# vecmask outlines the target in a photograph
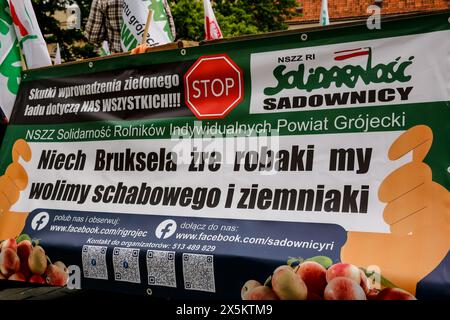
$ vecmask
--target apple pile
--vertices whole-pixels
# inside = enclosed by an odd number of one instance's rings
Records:
[[[372,287],[371,283],[363,270],[351,264],[345,263],[339,263],[333,264],[330,258],[323,256],[317,256],[306,260],[300,259],[288,260],[288,264],[277,267],[272,275],[262,284],[255,280],[250,280],[245,283],[241,290],[241,298],[244,300],[417,300],[414,296],[408,292],[402,289],[393,287],[387,287],[382,290],[378,290]]]
[[[68,278],[68,271],[64,263],[60,261],[52,263],[42,247],[30,239],[29,235],[20,235],[20,237],[8,239],[0,243],[0,280],[10,280],[41,284],[46,284],[54,286],[62,286],[66,285]]]

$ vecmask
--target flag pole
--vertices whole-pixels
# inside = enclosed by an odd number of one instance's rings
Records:
[[[322,0],[321,7],[320,21],[320,25],[325,26],[330,24],[329,18],[328,7],[328,0]]]
[[[21,57],[22,70],[25,71],[28,69],[24,54],[23,53],[21,48],[19,46],[20,59]]]
[[[150,28],[151,21],[153,16],[153,10],[149,9],[149,14],[148,12],[147,20],[145,26],[144,33],[143,35],[141,44],[143,45],[146,44],[148,37],[148,32]]]

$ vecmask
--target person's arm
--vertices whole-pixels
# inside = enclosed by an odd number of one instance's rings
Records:
[[[172,35],[173,35],[173,39],[175,40],[176,36],[176,32],[175,25],[172,14],[171,13],[170,7],[167,1],[168,0],[163,0],[163,2],[168,19]]]
[[[102,4],[102,0],[94,0],[92,3],[90,12],[86,26],[85,31],[85,35],[88,41],[95,44],[100,44],[105,38],[106,33],[105,26],[105,21]]]

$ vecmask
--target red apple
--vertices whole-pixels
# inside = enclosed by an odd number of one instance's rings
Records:
[[[330,281],[337,277],[345,277],[353,280],[358,284],[360,284],[361,280],[361,273],[359,268],[351,264],[345,263],[338,263],[333,265],[327,270],[326,277],[327,282],[330,283]]]
[[[33,249],[32,243],[28,240],[22,240],[17,246],[17,253],[22,262],[22,260],[23,260],[27,261],[29,256],[31,253]]]
[[[25,282],[26,280],[25,276],[21,273],[19,272],[17,273],[16,273],[12,275],[7,279],[13,281],[18,281]]]
[[[325,300],[367,300],[365,294],[363,290],[358,283],[351,279],[346,277],[336,277],[329,282],[324,292],[324,296]]]
[[[32,276],[32,273],[30,269],[29,270],[28,262],[26,261],[22,261],[21,259],[20,263],[20,267],[19,271],[28,279]]]
[[[34,274],[36,275],[31,276],[31,278],[29,280],[30,283],[42,284],[46,284],[46,282],[44,278],[42,276],[38,275]]]
[[[370,300],[377,300],[379,292],[378,290],[374,289],[370,289],[366,294],[367,299]]]
[[[59,267],[53,264],[49,264],[45,272],[46,280],[47,284],[54,286],[65,286],[67,282],[68,278],[68,274],[63,270]]]
[[[17,249],[17,243],[15,239],[13,237],[2,242],[1,247],[2,250],[9,248],[15,251],[16,253]]]
[[[306,300],[323,300],[322,296],[317,294],[313,292],[308,291],[307,298]]]
[[[29,268],[28,264],[28,260],[31,253],[33,249],[32,243],[28,240],[23,240],[18,244],[17,249],[17,253],[20,259],[20,272],[27,278],[29,278],[32,274]]]
[[[241,290],[241,296],[242,300],[248,300],[247,297],[248,292],[252,289],[256,287],[262,286],[263,285],[259,282],[255,280],[248,280],[243,286]]]
[[[10,248],[3,248],[0,254],[0,272],[6,277],[8,277],[15,273],[19,271],[20,267],[20,262],[19,258],[14,250]]]
[[[68,273],[68,270],[65,264],[61,261],[57,261],[53,263],[55,264],[53,265],[55,265],[60,268],[60,269],[66,273]]]
[[[247,300],[277,300],[279,299],[273,290],[266,286],[259,286],[252,289],[246,294]]]
[[[301,278],[305,283],[309,292],[313,292],[321,297],[327,284],[326,278],[326,274],[327,270],[320,264],[316,262],[312,261],[305,261],[299,265],[299,266],[296,270],[296,272]]]
[[[273,290],[278,297],[282,300],[306,300],[307,296],[307,287],[305,283],[298,274],[296,274],[292,268],[288,266],[281,266],[276,269],[273,274],[272,279],[272,286]]]
[[[417,300],[415,296],[404,290],[399,288],[385,288],[378,294],[377,299],[378,300]]]

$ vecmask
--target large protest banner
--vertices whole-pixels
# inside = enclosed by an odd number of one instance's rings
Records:
[[[240,298],[244,282],[253,279],[263,284],[279,265],[302,266],[310,257],[326,268],[341,261],[363,268],[371,283],[367,284],[356,270],[354,293],[339,292],[338,298],[352,297],[367,298],[389,285],[401,288],[421,299],[450,296],[448,275],[450,239],[450,157],[449,144],[450,58],[450,33],[449,12],[384,22],[381,30],[368,30],[364,24],[284,33],[218,42],[210,45],[115,58],[25,72],[1,152],[0,205],[0,239],[4,239],[1,255],[15,262],[0,268],[5,279],[18,273],[16,256],[7,248],[30,239],[40,239],[24,269],[38,281],[44,274],[49,284],[64,284],[66,279],[55,266],[41,260],[44,250],[53,262],[60,260],[69,267],[68,287],[99,288],[165,297]],[[280,268],[274,275],[269,286],[243,298],[270,297],[307,298],[306,289],[298,286],[296,295],[285,294],[283,283],[295,269]],[[306,281],[310,298],[323,297],[326,282],[314,285]]]

